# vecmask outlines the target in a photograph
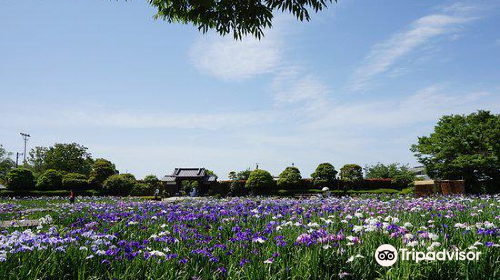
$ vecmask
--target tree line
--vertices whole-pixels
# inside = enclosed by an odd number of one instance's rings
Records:
[[[467,115],[450,115],[441,117],[430,136],[419,137],[416,144],[412,145],[410,150],[414,153],[418,161],[425,166],[426,173],[433,179],[465,180],[467,193],[497,193],[500,189],[500,115],[481,110]],[[0,144],[0,181],[12,190],[93,189],[105,194],[142,194],[151,193],[153,189],[158,187],[160,182],[155,175],[148,175],[142,182],[138,182],[132,174],[120,174],[112,162],[102,158],[93,159],[87,148],[77,143],[62,144],[58,143],[50,147],[36,147],[30,150],[27,162],[16,169],[10,154]],[[339,179],[347,183],[347,186],[356,186],[363,178],[363,168],[356,164],[347,164],[340,168],[340,174],[331,163],[321,163],[311,175],[315,187],[331,186],[339,173]],[[264,191],[274,179],[268,171],[258,169],[253,171],[248,170],[238,172],[230,172],[228,177],[231,181],[230,190],[235,195],[247,191],[258,193]],[[364,168],[366,178],[390,178],[392,182],[405,185],[412,182],[415,178],[408,166],[395,163],[387,165],[380,163]],[[303,179],[298,168],[292,166],[286,168],[280,175],[276,183],[278,188],[293,188]],[[187,192],[195,186],[188,183],[184,186]]]
[[[345,164],[338,172],[332,164],[327,162],[319,164],[315,170],[311,175],[311,186],[317,189],[326,187],[330,189],[337,189],[341,188],[344,190],[353,189],[363,183],[365,178],[372,179],[390,179],[389,182],[396,184],[401,188],[407,187],[411,186],[416,177],[409,169],[407,165],[403,165],[396,163],[386,165],[379,163],[364,168],[366,175],[363,175],[363,168],[357,164]],[[275,193],[280,190],[301,190],[306,191],[309,185],[305,185],[300,170],[294,166],[288,166],[279,175],[277,181],[267,170],[257,169],[252,171],[249,169],[239,172],[231,171],[228,176],[230,180],[230,194],[235,196],[249,194],[264,194]]]
[[[154,175],[147,175],[142,182],[138,182],[134,175],[128,173],[120,174],[113,162],[103,158],[93,159],[86,146],[75,143],[57,143],[49,147],[38,146],[30,150],[27,162],[20,167],[14,168],[14,163],[4,148],[0,146],[0,178],[6,185],[9,190],[18,192],[36,190],[42,191],[63,190],[73,190],[78,191],[93,190],[101,194],[120,195],[145,195],[152,194],[155,188],[160,187],[160,180]]]

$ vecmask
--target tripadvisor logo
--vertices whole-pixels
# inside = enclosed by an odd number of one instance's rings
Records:
[[[481,252],[468,251],[447,251],[447,250],[423,252],[413,250],[409,251],[408,249],[399,249],[401,256],[401,261],[414,261],[417,263],[424,260],[428,261],[461,260],[461,261],[466,260],[475,260],[475,261],[479,260],[479,256],[481,255]],[[390,244],[383,244],[377,248],[375,254],[375,258],[378,264],[385,267],[392,266],[398,259],[398,250]]]
[[[378,264],[382,266],[391,266],[397,261],[398,257],[397,251],[396,248],[391,245],[387,244],[382,244],[384,245],[379,246],[376,251],[375,254],[375,258]]]

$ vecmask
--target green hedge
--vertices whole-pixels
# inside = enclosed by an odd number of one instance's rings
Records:
[[[358,191],[354,190],[345,191],[341,190],[333,190],[329,192],[334,196],[339,195],[346,195],[369,194],[407,194],[409,193],[404,193],[394,189],[376,189],[374,190],[362,190]],[[318,189],[298,190],[293,190],[279,189],[277,195],[280,196],[287,196],[292,197],[298,195],[302,195],[321,194],[324,192]]]
[[[226,181],[223,183],[217,183],[217,182],[210,184],[210,186],[208,188],[207,195],[212,196],[218,195],[224,197],[228,195],[230,191],[230,187],[231,183],[230,181]]]
[[[69,197],[69,191],[63,190],[40,191],[36,190],[32,191],[18,191],[4,190],[0,190],[0,197],[35,197],[50,196],[54,196]],[[75,191],[75,195],[78,196],[95,196],[99,195],[99,192],[95,190],[85,190],[81,191]]]
[[[349,194],[397,194],[401,193],[397,190],[395,189],[376,189],[374,190],[360,190],[358,191],[354,190],[350,190],[346,192]]]

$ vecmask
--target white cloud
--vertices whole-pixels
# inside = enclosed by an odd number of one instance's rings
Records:
[[[50,109],[41,109],[33,108],[30,115],[21,115],[14,111],[6,111],[0,112],[0,118],[12,120],[1,127],[23,127],[27,125],[34,126],[40,126],[49,128],[72,127],[90,127],[127,128],[131,129],[138,128],[164,128],[187,129],[217,130],[228,129],[257,125],[262,125],[274,121],[277,117],[277,112],[266,111],[256,112],[238,112],[234,111],[205,113],[168,113],[146,112],[133,110],[129,111],[119,111],[101,110],[97,107],[88,107],[71,110],[58,108]]]
[[[338,166],[350,162],[362,164],[380,161],[395,161],[406,162],[414,160],[408,149],[417,136],[427,134],[438,119],[445,114],[465,114],[480,109],[500,111],[500,98],[499,89],[488,91],[475,90],[471,91],[452,90],[456,85],[439,84],[429,86],[411,94],[380,98],[375,101],[358,100],[329,102],[325,99],[320,115],[288,107],[285,95],[281,101],[285,103],[269,111],[244,111],[193,113],[180,113],[142,112],[132,109],[128,111],[115,111],[88,105],[78,107],[78,111],[63,110],[59,108],[29,108],[30,114],[19,114],[16,110],[0,111],[0,119],[10,120],[0,124],[1,131],[14,131],[9,135],[17,135],[19,127],[28,127],[34,138],[30,145],[50,145],[57,141],[65,142],[74,141],[87,145],[95,156],[110,158],[123,170],[127,169],[140,177],[152,172],[162,176],[178,166],[204,166],[215,169],[221,177],[231,170],[241,170],[258,162],[265,168],[276,174],[293,161],[307,177],[319,162],[329,161]],[[291,94],[290,100],[301,100],[305,98],[299,92]],[[312,96],[324,90],[322,85],[317,85],[318,91],[310,91]],[[99,136],[87,137],[89,131]],[[307,104],[300,101],[294,105]],[[138,135],[146,132],[144,137]]]
[[[386,41],[376,44],[366,57],[363,63],[355,72],[347,88],[355,91],[365,89],[375,77],[388,71],[401,58],[418,48],[423,47],[433,39],[446,35],[450,38],[457,38],[455,33],[459,31],[461,26],[478,18],[477,16],[473,16],[473,12],[477,10],[475,6],[470,6],[459,3],[450,6],[444,7],[441,12],[427,15],[418,19],[411,24],[407,30],[396,34]]]
[[[290,105],[297,105],[309,112],[316,111],[324,109],[328,102],[327,100],[327,96],[330,90],[319,78],[311,74],[303,74],[303,71],[297,67],[290,67],[279,72],[274,78],[271,86],[274,96],[275,104],[279,107]]]
[[[189,53],[191,61],[196,68],[218,78],[229,80],[244,80],[262,74],[273,72],[280,63],[282,54],[280,41],[274,36],[275,32],[270,31],[268,35],[259,41],[251,37],[244,38],[240,41],[236,40],[229,36],[224,37],[216,36],[217,37],[201,36],[191,49]]]
[[[482,91],[463,92],[447,89],[445,85],[435,84],[420,90],[410,95],[403,99],[393,99],[389,98],[381,101],[346,103],[336,105],[330,108],[330,113],[324,117],[314,120],[309,124],[309,128],[313,130],[324,129],[344,129],[348,128],[353,130],[386,129],[397,131],[398,128],[407,128],[415,125],[428,123],[437,121],[442,115],[451,114],[469,113],[479,109],[487,109],[494,110],[500,108],[500,99],[495,97],[498,93]]]

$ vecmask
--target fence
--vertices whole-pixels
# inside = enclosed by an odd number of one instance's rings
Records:
[[[422,197],[431,195],[436,194],[450,195],[457,194],[465,194],[465,185],[464,180],[428,180],[424,181],[414,181],[415,189],[415,197]]]

